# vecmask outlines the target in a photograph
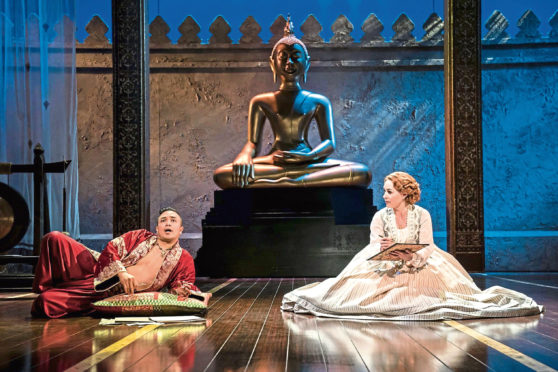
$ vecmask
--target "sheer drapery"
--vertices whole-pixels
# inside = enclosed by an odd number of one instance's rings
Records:
[[[0,36],[2,41],[0,51],[0,162],[27,164],[33,162],[33,148],[39,142],[45,150],[45,162],[55,162],[70,158],[72,162],[65,174],[51,173],[47,175],[51,230],[62,230],[63,188],[65,184],[67,193],[67,229],[73,237],[79,237],[77,123],[77,102],[75,56],[75,0],[0,0]],[[32,215],[33,195],[33,180],[31,174],[16,173],[9,175],[0,175],[0,182],[7,183],[21,193],[27,201]],[[32,243],[32,228],[30,227],[24,239],[27,244]]]

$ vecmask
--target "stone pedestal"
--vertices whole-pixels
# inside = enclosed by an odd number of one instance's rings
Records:
[[[332,276],[337,274],[359,250],[368,244],[370,220],[377,209],[372,205],[372,190],[357,188],[310,188],[306,189],[278,189],[224,190],[215,192],[215,206],[207,214],[203,222],[203,242],[196,259],[197,276],[228,277],[280,277],[303,276]]]

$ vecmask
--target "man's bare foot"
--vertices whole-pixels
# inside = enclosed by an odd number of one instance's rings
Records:
[[[203,298],[204,296],[204,300],[203,302],[206,306],[207,308],[210,299],[212,298],[212,293],[202,293]]]
[[[201,302],[207,307],[210,299],[211,299],[212,295],[212,293],[207,293],[195,291],[191,291],[190,296],[190,297],[200,301]]]

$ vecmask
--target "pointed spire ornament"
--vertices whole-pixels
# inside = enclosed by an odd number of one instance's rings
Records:
[[[294,26],[292,21],[291,20],[290,14],[288,14],[288,19],[287,17],[286,23],[284,29],[284,35],[282,36],[287,37],[292,35],[293,37],[294,35]]]
[[[289,14],[287,18],[284,30],[284,35],[274,46],[272,51],[271,56],[273,56],[275,52],[278,45],[283,44],[289,45],[298,44],[302,46],[307,56],[308,56],[308,51],[304,43],[294,35],[294,26]]]

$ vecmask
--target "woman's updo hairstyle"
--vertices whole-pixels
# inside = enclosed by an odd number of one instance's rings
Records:
[[[388,180],[392,182],[395,189],[400,193],[406,195],[405,201],[409,204],[413,204],[417,203],[420,199],[421,192],[419,183],[410,175],[404,172],[394,172],[385,177],[384,182]]]

